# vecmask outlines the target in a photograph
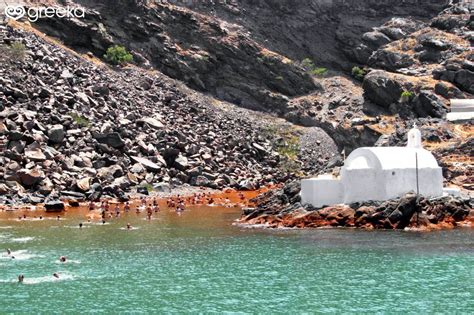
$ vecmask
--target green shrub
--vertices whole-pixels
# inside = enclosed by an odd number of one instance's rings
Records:
[[[13,42],[8,49],[8,54],[10,58],[11,59],[15,61],[20,61],[26,58],[26,45],[21,42]]]
[[[151,191],[152,193],[154,189],[152,185],[148,183],[141,186],[146,189],[147,189],[147,191],[151,193]]]
[[[327,69],[327,68],[322,67],[318,67],[310,71],[312,75],[318,76],[322,76],[326,75],[328,70]]]
[[[356,66],[355,65],[352,69],[352,76],[358,80],[362,81],[367,73],[366,70],[363,69]]]
[[[407,102],[411,100],[414,97],[414,93],[410,91],[403,91],[401,94],[401,102]]]
[[[278,168],[287,173],[301,173],[301,165],[298,159],[300,151],[300,142],[299,137],[294,130],[287,127],[278,126],[274,125],[270,125],[263,129],[263,136],[272,142],[273,149],[280,155],[280,160]]]
[[[304,70],[310,71],[310,70],[315,68],[315,66],[313,62],[310,58],[305,58],[303,61],[302,59],[301,66],[306,69]]]
[[[123,65],[129,63],[133,61],[133,57],[123,46],[115,45],[113,46],[108,48],[106,53],[103,57],[110,63],[116,65]]]
[[[87,127],[90,125],[90,121],[85,117],[76,113],[69,113],[69,114],[73,119],[76,124],[82,127]]]
[[[326,75],[328,71],[327,68],[321,67],[317,67],[311,59],[307,58],[305,58],[305,59],[301,61],[301,65],[306,71],[308,73],[314,76],[322,76]]]

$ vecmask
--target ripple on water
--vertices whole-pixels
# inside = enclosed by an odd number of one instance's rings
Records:
[[[72,260],[68,259],[66,262],[62,262],[58,260],[55,260],[54,263],[57,264],[63,265],[66,264],[66,265],[69,264],[81,264],[81,261],[79,260]]]
[[[36,237],[16,237],[18,238],[14,238],[8,239],[12,242],[19,243],[25,243],[29,242],[36,239],[34,238]]]
[[[53,275],[40,277],[29,278],[25,278],[23,283],[31,285],[32,284],[36,284],[48,282],[58,282],[62,281],[75,280],[76,278],[73,274],[65,273],[58,273],[59,277],[59,278],[54,277]]]

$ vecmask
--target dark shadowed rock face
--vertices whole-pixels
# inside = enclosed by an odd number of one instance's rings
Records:
[[[176,6],[134,0],[104,1],[75,0],[75,2],[92,9],[84,20],[43,19],[34,25],[75,48],[88,50],[101,57],[112,43],[120,43],[132,50],[136,61],[145,66],[153,66],[171,77],[184,81],[194,89],[210,92],[219,98],[242,106],[282,113],[289,98],[320,90],[319,86],[294,63],[309,57],[319,66],[349,70],[353,67],[346,57],[357,59],[352,52],[360,42],[360,35],[394,17],[409,16],[424,20],[431,18],[441,11],[447,0],[398,2],[392,1],[339,1],[311,0],[285,1],[277,0],[209,2],[205,1],[185,2],[176,1]],[[373,50],[403,35],[410,26],[408,22],[404,29],[392,28],[367,33],[363,40]],[[394,55],[385,58],[387,67],[409,66],[411,60]],[[363,49],[359,53],[369,58],[370,54],[364,53]],[[381,55],[389,53],[381,51]]]
[[[194,89],[211,92],[219,98],[246,107],[277,111],[286,104],[287,98],[315,91],[321,88],[302,69],[279,54],[269,51],[263,46],[259,44],[245,31],[212,18],[203,16],[184,8],[160,4],[148,6],[138,1],[106,1],[83,20],[45,19],[36,24],[41,29],[62,39],[66,44],[75,48],[89,50],[101,58],[112,43],[120,43],[131,50],[137,62],[144,66],[150,65],[170,76],[185,82]],[[93,8],[98,4],[87,1],[77,1]],[[99,28],[96,23],[101,23]]]

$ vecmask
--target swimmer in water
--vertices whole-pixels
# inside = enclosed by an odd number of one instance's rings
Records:
[[[79,222],[79,228],[82,229],[83,225],[82,221],[80,224]]]
[[[58,214],[57,219],[58,222],[60,220],[60,216]]]
[[[22,274],[21,273],[18,277],[18,281],[19,283],[23,283],[24,279],[24,275]]]
[[[7,255],[10,256],[11,255],[11,251],[8,247],[7,249],[6,252],[7,250]]]
[[[131,224],[129,223],[127,223],[127,230],[131,230],[132,228]]]
[[[53,273],[53,275],[55,278],[59,278],[59,274],[57,273]]]
[[[102,224],[105,224],[106,223],[105,218],[103,221],[102,219]]]
[[[60,256],[59,261],[62,262],[66,262],[67,260],[66,256]]]

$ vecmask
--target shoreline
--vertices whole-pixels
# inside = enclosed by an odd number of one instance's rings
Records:
[[[255,205],[250,201],[260,194],[267,192],[275,187],[264,187],[256,190],[242,191],[231,188],[227,188],[220,190],[204,187],[188,186],[190,187],[179,187],[168,192],[163,192],[153,191],[146,195],[138,193],[129,194],[129,202],[131,206],[135,206],[144,198],[147,202],[156,200],[160,206],[166,204],[167,200],[177,198],[183,198],[185,207],[192,206],[205,206],[211,204],[206,202],[192,204],[189,199],[197,195],[205,195],[205,198],[210,198],[213,200],[212,204],[217,206],[238,207],[242,208]],[[44,202],[36,205],[30,204],[24,204],[10,205],[0,204],[0,212],[41,211],[47,213]],[[65,212],[82,207],[88,207],[90,201],[78,201],[73,198],[59,198],[57,201],[61,202],[64,206],[64,210],[56,212],[53,211],[48,213],[60,213]],[[102,198],[94,202],[95,205],[105,201],[111,204],[118,204],[122,210],[126,202],[122,202],[117,198]],[[97,206],[95,210],[100,207]]]
[[[299,182],[295,181],[287,185],[282,189],[274,189],[255,198],[256,207],[243,209],[241,216],[236,222],[238,224],[274,228],[353,228],[367,230],[404,230],[409,229],[430,231],[455,228],[460,226],[470,228],[474,227],[474,218],[473,197],[463,197],[447,196],[435,198],[427,198],[419,196],[412,192],[398,198],[384,201],[371,201],[354,203],[349,205],[337,205],[320,208],[314,208],[308,205],[301,205],[300,190]]]

